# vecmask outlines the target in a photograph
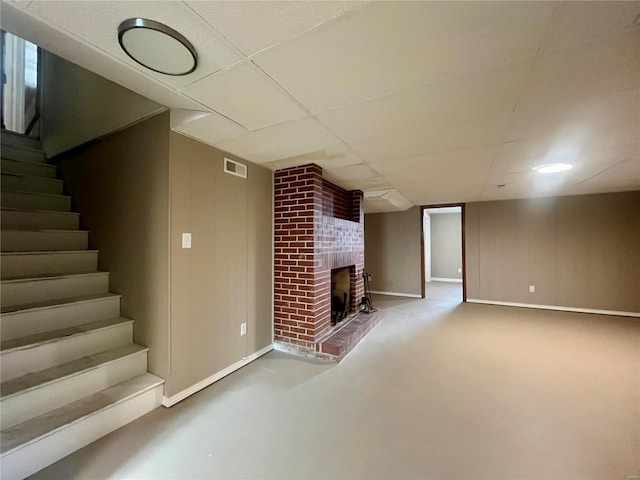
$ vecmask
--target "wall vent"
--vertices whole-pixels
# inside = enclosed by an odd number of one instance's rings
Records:
[[[224,169],[225,173],[227,173],[243,178],[247,179],[247,166],[238,162],[225,158],[224,161]]]

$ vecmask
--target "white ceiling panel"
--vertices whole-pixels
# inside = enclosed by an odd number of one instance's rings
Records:
[[[266,48],[280,43],[303,32],[358,8],[368,3],[359,1],[271,1],[267,2],[255,1],[187,1],[187,5],[213,26],[245,54],[250,55]]]
[[[326,168],[323,172],[327,178],[337,180],[337,179],[346,181],[351,180],[360,180],[364,179],[375,178],[379,176],[377,172],[372,169],[369,165],[362,163],[354,165],[335,168]]]
[[[557,19],[551,34],[545,43],[545,47],[549,49],[567,46],[577,42],[582,42],[594,38],[607,35],[622,30],[631,28],[634,20],[640,13],[640,2],[634,1],[621,2],[601,1],[571,1],[569,2],[560,2],[558,10]]]
[[[543,34],[547,19],[553,8],[553,4],[541,2],[378,2],[359,10],[356,14],[342,17],[255,57],[255,62],[313,112],[322,111],[414,86],[466,74],[534,55]]]
[[[550,51],[545,53],[522,96],[519,106],[519,110],[546,110],[558,104],[571,102],[581,99],[640,87],[640,29],[568,48]]]
[[[184,123],[173,128],[175,131],[200,140],[213,146],[220,141],[240,136],[248,132],[247,130],[217,113],[209,113],[189,122]]]
[[[464,197],[464,199],[478,197],[482,189],[486,169],[481,167],[473,168],[464,167],[443,169],[429,172],[403,173],[385,176],[400,193],[417,205],[432,203],[439,201],[447,202],[466,201],[455,199]]]
[[[262,165],[274,170],[292,167],[310,163],[314,163],[324,169],[338,169],[344,167],[356,165],[362,165],[363,161],[339,143],[326,148],[320,149],[313,152],[300,155],[292,156],[278,160],[262,163]]]
[[[104,52],[125,62],[166,84],[176,88],[181,88],[203,77],[241,60],[241,56],[223,41],[209,25],[180,2],[158,1],[84,1],[71,0],[64,1],[39,0],[30,4],[27,10],[29,14],[33,15],[56,27],[64,30],[92,44]],[[122,21],[134,17],[141,17],[161,22],[186,35],[197,51],[199,59],[199,66],[192,74],[177,77],[161,74],[144,69],[126,55],[119,45],[117,38],[117,28]]]
[[[497,146],[501,140],[511,115],[509,112],[498,116],[471,122],[462,122],[452,126],[424,128],[417,124],[413,129],[414,133],[391,136],[382,136],[360,143],[352,143],[352,148],[366,161],[375,162],[439,152],[464,149],[475,147]]]
[[[355,143],[378,138],[395,136],[439,126],[457,125],[461,123],[480,121],[513,111],[520,91],[532,62],[528,60],[509,64],[461,79],[445,81],[351,105],[318,114],[320,120],[345,141]]]
[[[186,95],[242,125],[250,130],[257,130],[268,126],[293,120],[306,116],[306,112],[296,104],[272,82],[253,66],[249,64],[243,64],[205,78],[188,87],[183,91]]]
[[[640,158],[634,158],[619,163],[590,177],[574,186],[568,190],[571,194],[594,193],[600,192],[629,190],[636,189],[640,181]]]
[[[505,136],[505,141],[509,141],[545,137],[566,138],[570,140],[575,138],[579,141],[585,141],[600,132],[605,132],[618,125],[630,125],[640,123],[640,88],[616,93],[592,97],[568,104],[559,104],[547,110],[527,110],[523,109],[517,112]]]
[[[592,2],[326,2],[74,1],[68,2],[2,0],[2,26],[67,59],[168,107],[199,111],[197,115],[184,112],[177,131],[272,169],[314,162],[324,168],[327,178],[346,189],[393,190],[416,205],[426,204],[640,189],[640,26],[632,24],[640,11],[640,2]],[[202,63],[194,73],[180,79],[152,73],[130,60],[117,45],[117,26],[124,19],[136,16],[152,18],[179,30],[195,45]],[[543,178],[532,173],[531,166],[550,160],[572,161],[576,167],[566,174]],[[369,200],[366,207],[373,211],[398,210],[398,205],[388,200]]]
[[[367,191],[393,188],[393,186],[389,183],[387,179],[381,176],[377,176],[364,179],[348,180],[344,180],[336,178],[333,179],[334,183],[347,190],[360,190]]]
[[[545,163],[566,162],[576,165],[605,164],[618,162],[627,158],[637,156],[640,149],[637,138],[635,142],[621,145],[595,146],[588,145],[576,150],[563,149],[545,141],[537,142],[529,142],[519,147],[509,144],[508,148],[501,150],[491,168],[491,172],[499,172],[504,173],[530,170],[533,166]]]
[[[466,149],[435,153],[395,159],[379,162],[371,162],[371,164],[380,174],[390,176],[400,172],[410,171],[415,173],[420,172],[420,173],[451,168],[475,168],[480,167],[484,168],[490,165],[494,158],[497,148],[491,147],[480,148]]]
[[[313,118],[308,117],[301,119],[273,126],[246,134],[236,138],[220,142],[216,145],[221,149],[257,163],[263,163],[295,157],[299,160],[300,164],[309,163],[318,159],[326,157],[332,158],[335,154],[330,151],[331,148],[338,149],[343,148],[342,144]]]

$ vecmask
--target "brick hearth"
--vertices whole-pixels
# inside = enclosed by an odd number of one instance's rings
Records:
[[[364,266],[364,216],[361,191],[347,191],[323,179],[321,167],[312,164],[281,170],[275,172],[275,336],[276,342],[293,347],[302,353],[315,354],[317,342],[325,340],[330,329],[331,301],[331,269],[354,265],[351,273],[348,311],[355,312],[364,293],[362,274]]]

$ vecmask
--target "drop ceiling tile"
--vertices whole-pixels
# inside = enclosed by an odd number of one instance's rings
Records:
[[[435,153],[395,159],[379,162],[370,162],[371,166],[382,175],[393,175],[398,172],[410,172],[415,173],[422,172],[437,171],[450,168],[466,168],[489,167],[494,158],[496,151],[495,147],[466,149]]]
[[[187,1],[187,5],[200,15],[206,21],[215,28],[246,55],[251,55],[270,46],[278,44],[305,31],[359,8],[368,2],[358,1],[308,1],[302,2],[280,1],[259,2],[253,1]]]
[[[523,92],[518,108],[525,111],[546,110],[559,104],[571,102],[581,99],[638,88],[640,84],[640,29],[627,32],[567,48],[546,52],[531,77],[529,85]]]
[[[617,163],[605,169],[598,168],[594,166],[592,175],[584,175],[585,179],[575,186],[576,189],[582,188],[586,186],[591,188],[628,187],[640,188],[640,157],[637,156]]]
[[[543,175],[532,171],[532,167],[537,163],[531,159],[521,161],[515,164],[494,164],[485,182],[482,194],[483,199],[523,198],[537,196],[561,195],[574,190],[583,184],[597,185],[596,179],[600,179],[605,185],[635,185],[640,187],[640,159],[638,145],[625,151],[605,152],[597,161],[581,158],[571,170],[557,174],[549,175]],[[503,183],[504,187],[496,187]]]
[[[359,164],[337,168],[331,167],[323,169],[323,174],[331,181],[338,181],[361,180],[378,177],[378,173],[371,169],[369,165],[362,163]]]
[[[503,145],[492,166],[492,171],[509,172],[529,171],[534,166],[539,164],[557,162],[567,162],[576,165],[603,164],[620,161],[631,156],[637,156],[640,149],[639,138],[633,142],[615,145],[582,145],[577,148],[567,148],[563,145],[558,145],[545,139],[538,142],[516,142]]]
[[[310,163],[323,156],[332,155],[328,150],[338,148],[343,145],[313,118],[308,117],[290,122],[272,126],[231,139],[216,143],[217,147],[224,150],[256,163],[265,163],[297,157],[302,163]]]
[[[287,90],[313,112],[322,111],[414,86],[470,73],[535,55],[553,5],[543,2],[377,2],[350,15],[342,17],[254,57],[254,61]]]
[[[585,141],[600,132],[608,131],[618,125],[630,125],[640,123],[640,89],[635,89],[582,99],[571,103],[558,104],[551,108],[544,110],[519,110],[515,115],[505,136],[505,141],[523,140],[544,137],[569,138],[578,141]]]
[[[336,145],[321,149],[314,152],[290,157],[263,163],[261,164],[265,167],[275,170],[313,163],[325,169],[335,169],[348,166],[363,164],[360,159],[341,145]]]
[[[347,190],[361,190],[366,191],[388,189],[392,189],[393,187],[383,176],[374,176],[366,179],[348,180],[344,180],[334,179],[334,183]]]
[[[401,194],[415,203],[414,198],[418,192],[430,193],[449,194],[451,195],[464,193],[465,197],[471,197],[479,195],[486,177],[488,168],[486,167],[476,167],[474,168],[453,168],[427,172],[406,172],[385,176]],[[450,200],[455,201],[452,195]]]
[[[566,190],[563,194],[573,195],[622,191],[629,191],[640,190],[640,157],[635,157],[611,166],[605,170],[594,171],[592,175],[583,177],[584,179]]]
[[[213,28],[192,11],[179,2],[125,1],[59,1],[41,0],[29,4],[28,13],[97,47],[104,52],[140,70],[165,84],[177,89],[181,88],[203,77],[241,60],[240,56],[220,38]],[[192,74],[179,77],[160,74],[149,70],[139,65],[128,57],[120,47],[117,38],[117,28],[124,19],[139,17],[155,20],[165,24],[186,36],[196,49],[199,60],[199,66]]]
[[[399,189],[403,196],[415,205],[419,206],[424,205],[432,205],[452,203],[462,203],[466,202],[477,201],[479,197],[479,189],[471,188],[466,185],[460,185],[451,183],[446,188],[428,187],[423,187],[419,186],[408,188]]]
[[[478,147],[497,146],[502,138],[510,118],[511,114],[507,113],[494,117],[488,117],[480,121],[462,122],[456,125],[441,127],[423,128],[416,124],[410,133],[388,136],[384,135],[361,143],[352,143],[351,147],[367,162],[375,162],[432,153]]]
[[[257,130],[268,126],[293,120],[306,116],[306,112],[296,104],[271,81],[250,64],[242,64],[232,68],[205,78],[186,88],[183,93],[189,97],[218,112],[251,130]]]
[[[482,122],[497,115],[511,113],[515,107],[518,96],[531,65],[531,60],[526,60],[509,64],[461,79],[440,82],[412,90],[386,96],[317,114],[320,121],[346,141],[354,143],[375,139],[405,135],[409,132],[424,131],[434,127],[453,126],[469,122]]]
[[[237,137],[247,133],[247,130],[217,113],[207,113],[207,114],[192,121],[184,123],[173,128],[173,130],[212,145],[224,140]]]
[[[572,1],[558,3],[558,14],[553,30],[545,42],[545,46],[549,49],[562,47],[619,31],[631,28],[634,20],[640,13],[640,3],[632,1]]]

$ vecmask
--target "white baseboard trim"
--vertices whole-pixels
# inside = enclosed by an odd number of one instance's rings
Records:
[[[237,370],[272,350],[275,346],[271,344],[222,370],[184,390],[170,397],[163,396],[162,401],[162,405],[166,407],[170,407],[183,400],[189,396],[203,389]]]
[[[375,291],[374,291],[369,292],[375,294],[393,296],[405,297],[414,298],[422,298],[421,295],[417,294],[400,293],[396,292]]]
[[[592,309],[560,306],[532,304],[486,300],[474,299],[467,299],[467,303],[473,303],[494,305],[515,307],[528,308],[562,311],[582,313],[596,314],[620,316],[636,317],[640,317],[640,312],[631,312],[607,310]]]
[[[458,283],[462,283],[462,279],[448,278],[431,277],[431,281],[447,282]]]

